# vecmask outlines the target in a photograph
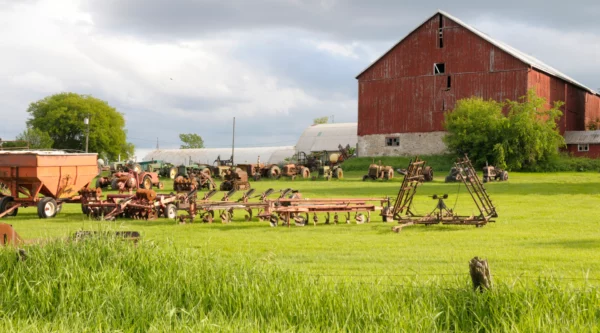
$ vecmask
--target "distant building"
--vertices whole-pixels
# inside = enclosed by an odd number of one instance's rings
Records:
[[[357,143],[357,123],[335,123],[333,124],[324,124],[312,125],[305,130],[300,137],[295,147],[296,151],[306,153],[326,151],[331,152],[337,152],[339,144],[345,147],[349,145],[354,148]]]
[[[144,161],[159,160],[177,165],[186,165],[194,163],[203,164],[212,164],[219,156],[221,160],[229,160],[232,152],[231,148],[203,148],[201,149],[164,149],[151,151],[143,159]],[[294,155],[295,151],[293,146],[286,146],[282,147],[268,147],[246,148],[235,148],[234,162],[237,164],[250,163],[256,163],[260,155],[260,162],[277,164],[282,163],[284,159]]]
[[[595,158],[600,158],[600,130],[595,130],[593,131],[569,131],[565,132],[565,141],[567,145],[567,150],[571,155],[575,156]]]
[[[439,11],[415,29],[366,69],[358,75],[358,154],[362,156],[429,154],[443,153],[447,148],[441,140],[445,134],[443,126],[444,113],[454,108],[457,100],[476,96],[499,101],[514,100],[526,95],[528,89],[533,89],[548,101],[548,107],[555,101],[564,101],[563,114],[557,124],[562,135],[567,131],[584,131],[588,123],[600,118],[600,94],[555,69],[532,57],[486,35],[445,12]]]

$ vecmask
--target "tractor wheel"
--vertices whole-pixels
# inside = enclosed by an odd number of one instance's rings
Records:
[[[118,188],[118,178],[114,178],[111,183],[111,189],[113,190],[117,190]]]
[[[148,189],[148,190],[152,189],[152,180],[150,176],[145,176],[143,179],[140,187],[144,189]]]
[[[501,174],[501,180],[503,181],[507,181],[509,177],[508,173],[507,171],[503,171]]]
[[[483,179],[483,183],[487,183],[489,181],[489,177],[484,176]]]
[[[394,172],[391,168],[387,173],[388,179],[393,179],[394,177]]]
[[[343,179],[343,170],[341,168],[337,168],[334,172],[334,177],[338,179]]]
[[[425,181],[432,181],[433,179],[433,170],[430,166],[426,166],[423,170],[422,172]]]
[[[45,197],[40,200],[37,205],[39,218],[51,218],[55,217],[58,212],[58,209],[56,201],[53,198],[49,197]]]
[[[177,171],[178,171],[176,167],[171,167],[169,170],[169,174],[168,174],[171,179],[175,179],[176,175],[177,175]]]
[[[7,196],[0,198],[0,214],[10,208],[8,204],[14,201],[14,198],[10,196]],[[16,216],[18,212],[18,208],[17,208],[9,214],[5,216]]]
[[[169,219],[175,219],[177,216],[177,210],[176,206],[172,204],[168,204],[165,208],[164,213],[164,217],[168,218]]]
[[[259,173],[255,173],[253,177],[253,178],[255,181],[259,181],[261,179],[261,175]]]
[[[303,168],[302,171],[302,177],[305,179],[310,178],[310,170],[307,168]]]
[[[271,179],[279,179],[281,176],[281,169],[276,165],[274,165],[269,168],[269,169],[268,177]]]
[[[140,164],[136,163],[132,166],[133,171],[137,173],[141,173],[142,172],[142,168]]]
[[[362,179],[364,181],[366,181],[370,179],[369,175],[364,175]]]

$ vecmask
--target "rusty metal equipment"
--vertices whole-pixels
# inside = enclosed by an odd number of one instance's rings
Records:
[[[151,172],[156,172],[161,177],[167,177],[171,179],[175,178],[177,174],[177,168],[170,163],[166,163],[161,160],[153,160],[140,162],[138,164],[141,168],[142,171]]]
[[[174,180],[174,189],[176,192],[189,191],[196,188],[200,190],[204,188],[210,191],[216,188],[216,185],[213,179],[212,180],[210,169],[206,168],[189,168],[182,165],[177,168],[177,174]]]
[[[282,176],[288,177],[292,179],[293,180],[298,176],[300,176],[305,179],[310,178],[311,174],[310,170],[308,167],[291,163],[290,164],[286,164],[281,168],[282,174]]]
[[[431,213],[419,216],[411,210],[413,200],[418,188],[424,181],[422,170],[425,166],[425,162],[417,158],[410,162],[399,191],[393,206],[390,206],[382,211],[383,221],[388,221],[397,220],[400,225],[392,229],[398,233],[404,226],[419,224],[429,225],[434,224],[474,225],[480,228],[489,222],[495,222],[492,219],[498,216],[496,209],[476,173],[469,159],[466,155],[465,157],[457,161],[454,167],[458,172],[460,180],[467,190],[479,211],[479,215],[465,216],[459,215],[445,205],[444,200],[448,198],[448,194],[440,195],[434,195],[432,198],[437,201],[437,205]]]
[[[386,180],[393,179],[394,175],[394,171],[393,167],[389,166],[383,166],[380,160],[378,165],[374,163],[370,165],[368,170],[368,174],[364,175],[362,179],[363,181],[372,180],[376,180],[381,179]]]
[[[424,166],[426,167],[422,168],[423,181],[427,182],[432,181],[433,181],[434,174],[433,172],[433,168],[429,166]],[[398,174],[404,175],[407,173],[407,169],[404,169],[400,168],[396,170]]]
[[[138,189],[135,194],[129,195],[121,195],[109,194],[104,201],[97,193],[88,192],[88,195],[82,194],[86,199],[82,201],[82,211],[89,216],[97,219],[110,220],[114,220],[120,217],[135,219],[151,220],[160,217],[165,217],[171,219],[175,219],[177,215],[177,204],[179,199],[177,195],[171,194],[157,194],[155,191],[146,189]]]
[[[483,169],[483,183],[486,183],[490,181],[507,181],[509,177],[508,171],[498,168],[494,166],[489,166],[486,161],[486,165]]]
[[[274,164],[266,164],[258,162],[254,164],[238,164],[236,167],[246,171],[247,175],[256,181],[258,181],[263,178],[266,178],[274,180],[281,178],[281,170],[278,165]]]
[[[299,152],[298,155],[298,164],[308,167],[312,173],[318,173],[318,175],[323,177],[328,180],[333,178],[342,179],[344,174],[341,165],[344,161],[352,157],[351,151],[351,147],[348,145],[345,147],[338,145],[339,152],[333,153],[329,153],[328,151],[314,152],[307,156],[306,154]]]
[[[229,191],[234,189],[237,190],[247,190],[251,188],[251,186],[248,180],[248,173],[240,168],[233,169],[227,170],[224,176],[224,181],[221,183],[220,188],[221,191]]]
[[[96,182],[96,187],[105,188],[110,185],[112,190],[117,190],[121,193],[128,192],[133,192],[136,188],[151,189],[154,187],[158,187],[159,189],[163,189],[164,185],[159,178],[158,173],[154,172],[148,172],[144,171],[138,172],[136,168],[129,168],[128,171],[120,171],[115,173],[110,177],[99,177]]]
[[[96,176],[98,171],[97,154],[69,153],[58,151],[0,151],[0,183],[3,183],[7,191],[0,195],[0,217],[17,215],[18,209],[22,207],[37,206],[39,218],[51,218],[61,211],[63,203],[79,202],[80,198],[76,193],[82,188],[87,187],[92,179]]]

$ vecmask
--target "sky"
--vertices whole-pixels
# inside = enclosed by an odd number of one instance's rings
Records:
[[[491,36],[543,61],[593,89],[600,90],[600,1],[575,1],[555,3],[538,0],[519,1],[513,0],[491,3],[483,1],[318,0],[0,0],[0,138],[13,138],[25,129],[28,104],[49,95],[67,91],[91,95],[106,101],[125,116],[128,140],[136,146],[138,159],[159,142],[160,148],[179,148],[179,133],[196,133],[202,136],[207,147],[227,147],[231,145],[232,119],[236,116],[236,147],[279,146],[294,145],[302,132],[315,118],[326,116],[333,122],[357,122],[357,75],[397,42],[440,9],[445,11]]]

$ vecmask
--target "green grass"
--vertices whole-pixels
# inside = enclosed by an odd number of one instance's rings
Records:
[[[382,156],[380,157],[364,157],[352,158],[345,161],[342,165],[343,171],[357,171],[366,173],[370,164],[374,163],[391,166],[395,168],[406,168],[413,157],[391,156]],[[435,171],[448,172],[456,160],[456,157],[452,155],[431,155],[429,156],[420,156],[421,160],[426,160],[428,165],[432,167]]]
[[[118,243],[105,246],[53,245],[30,249],[30,260],[16,264],[14,253],[3,251],[0,282],[6,291],[0,304],[3,327],[33,331],[118,329],[140,331],[158,330],[223,331],[470,331],[594,331],[600,323],[598,309],[600,270],[597,255],[600,245],[600,220],[597,209],[600,198],[600,173],[511,173],[509,182],[486,184],[500,215],[496,222],[481,228],[458,226],[411,226],[396,234],[391,232],[392,223],[382,223],[380,216],[373,216],[371,224],[349,224],[270,228],[266,222],[243,222],[243,213],[236,214],[234,222],[226,225],[197,223],[180,225],[168,220],[99,222],[85,218],[77,205],[67,205],[56,219],[39,220],[34,209],[20,210],[18,218],[6,218],[24,238],[63,237],[81,229],[138,230],[146,241],[136,249]],[[347,172],[344,181],[263,181],[251,183],[257,189],[294,187],[306,197],[372,197],[395,196],[400,184],[398,179],[386,182],[361,182],[363,171]],[[443,174],[437,173],[435,182],[422,185],[415,200],[415,209],[419,214],[431,211],[437,203],[428,196],[448,193],[447,205],[466,215],[476,212],[467,193],[456,184],[443,184]],[[478,296],[469,289],[468,261],[475,256],[488,258],[496,286],[493,292]],[[77,297],[90,301],[74,302]]]

